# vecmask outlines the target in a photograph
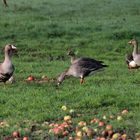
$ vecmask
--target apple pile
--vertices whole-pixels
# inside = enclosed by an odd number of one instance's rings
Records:
[[[117,123],[121,123],[129,113],[130,112],[126,109],[116,115],[111,115],[109,116],[103,115],[103,117],[101,118],[93,116],[94,117],[89,120],[82,120],[78,121],[76,120],[80,118],[74,109],[70,109],[70,111],[66,106],[62,106],[61,109],[62,112],[63,110],[66,114],[60,121],[60,119],[56,121],[44,122],[39,126],[42,126],[43,126],[42,131],[40,127],[39,130],[33,126],[32,127],[30,130],[29,135],[28,134],[24,135],[20,134],[20,132],[19,131],[15,131],[13,132],[11,137],[17,140],[29,140],[33,135],[34,134],[46,135],[48,137],[42,137],[39,139],[51,139],[53,138],[60,139],[77,140],[82,140],[86,139],[93,140],[130,140],[134,139],[134,138],[130,138],[126,131],[124,130],[116,130],[114,126],[112,125],[110,120],[116,120]],[[136,140],[140,140],[140,133],[136,133],[135,136],[135,138]],[[5,139],[3,140],[7,140],[9,139]],[[45,129],[45,130],[43,129],[44,127]]]
[[[59,138],[67,137],[68,139],[69,140],[79,140],[88,139],[105,140],[127,140],[128,138],[127,134],[124,132],[119,132],[115,131],[112,125],[108,123],[107,117],[104,115],[102,119],[96,118],[94,118],[87,122],[85,121],[79,121],[78,123],[74,123],[72,115],[67,115],[65,116],[64,117],[63,122],[59,123],[50,123],[49,126],[49,132],[50,134],[55,136]],[[124,119],[123,118],[122,116],[128,114],[128,110],[123,110],[118,116],[114,117],[115,116],[110,116],[110,119],[116,119],[118,122]],[[66,106],[62,106],[61,109],[64,111],[68,111],[67,107]],[[74,112],[76,112],[72,109],[70,109],[69,113]]]

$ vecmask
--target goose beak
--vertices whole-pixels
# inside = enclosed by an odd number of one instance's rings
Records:
[[[12,50],[14,54],[18,55],[18,52],[17,47],[14,46],[14,45],[10,45],[12,46]]]
[[[15,50],[17,50],[17,48],[13,45],[12,44],[12,49]]]
[[[129,40],[128,44],[132,44],[131,40],[130,42]]]

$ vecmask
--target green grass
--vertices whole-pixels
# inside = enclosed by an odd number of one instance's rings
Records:
[[[124,60],[124,55],[132,50],[127,43],[130,39],[135,38],[140,42],[140,7],[139,9],[140,1],[138,0],[128,0],[124,1],[120,0],[51,0],[44,0],[40,1],[36,0],[32,1],[24,0],[12,1],[8,1],[10,7],[6,8],[0,3],[0,44],[1,48],[8,43],[12,43],[16,45],[19,50],[18,55],[13,57],[13,62],[16,68],[15,73],[16,83],[4,86],[0,83],[0,120],[5,120],[11,125],[8,127],[0,128],[0,136],[11,134],[17,124],[22,124],[23,120],[35,121],[40,123],[46,120],[54,120],[65,115],[60,109],[62,105],[66,105],[70,108],[74,109],[78,112],[85,114],[85,118],[78,118],[81,119],[90,119],[94,116],[101,116],[104,114],[115,114],[124,109],[128,109],[131,115],[121,124],[117,124],[116,128],[123,128],[131,132],[130,135],[133,136],[134,132],[140,131],[140,112],[139,114],[140,106],[140,79],[139,81],[140,74],[139,70],[134,70],[131,72],[128,70]],[[40,79],[41,75],[46,75],[51,78],[55,78],[70,65],[70,59],[66,55],[68,47],[78,51],[78,55],[92,57],[103,61],[110,66],[103,71],[92,76],[86,78],[86,83],[81,86],[78,79],[73,78],[67,79],[64,82],[58,89],[54,83],[45,83],[41,84],[33,83],[26,83],[25,79],[31,74]],[[0,60],[3,60],[3,54],[0,54]],[[53,56],[53,61],[50,60],[50,55]],[[25,127],[21,125],[21,129]]]

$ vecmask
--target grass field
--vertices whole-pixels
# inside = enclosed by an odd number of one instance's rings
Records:
[[[118,130],[126,130],[127,134],[133,139],[135,139],[135,133],[140,132],[140,78],[140,74],[139,70],[128,71],[124,58],[125,54],[132,51],[132,49],[127,43],[130,39],[135,38],[140,42],[140,7],[139,9],[140,1],[138,0],[75,0],[34,0],[30,1],[26,0],[11,0],[13,1],[8,1],[9,7],[5,9],[4,5],[0,4],[0,45],[2,49],[8,43],[15,44],[19,50],[18,55],[13,57],[13,62],[16,69],[14,74],[16,81],[14,84],[8,84],[4,87],[3,83],[0,84],[0,121],[6,121],[9,125],[9,127],[0,127],[0,132],[1,140],[5,135],[9,135],[15,130],[19,130],[22,136],[25,135],[33,136],[25,132],[24,129],[30,127],[30,123],[34,123],[41,124],[45,121],[50,121],[52,122],[66,115],[67,113],[61,110],[61,106],[66,105],[69,109],[73,109],[80,114],[85,114],[80,117],[74,117],[75,122],[82,120],[88,121],[94,117],[102,118],[103,115],[109,116],[110,115],[117,114],[124,109],[129,109],[129,114],[119,124],[115,119],[109,122]],[[42,75],[46,75],[50,78],[55,78],[70,65],[70,58],[66,55],[68,48],[73,49],[78,52],[78,56],[85,56],[92,57],[99,60],[103,60],[109,67],[104,70],[92,76],[86,78],[85,84],[81,85],[79,83],[79,79],[72,78],[66,79],[60,87],[57,87],[55,83],[45,83],[41,84],[37,83],[28,83],[24,81],[30,74],[38,78],[42,77]],[[0,58],[1,62],[3,59],[3,53],[1,53]],[[29,120],[29,123],[25,123],[24,120]],[[42,138],[37,138],[41,140]]]

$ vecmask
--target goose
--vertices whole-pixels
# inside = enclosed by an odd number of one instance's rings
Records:
[[[13,45],[9,45],[11,44],[7,45],[6,45],[4,50],[5,54],[5,58],[3,62],[4,63],[0,63],[0,82],[4,82],[4,83],[9,80],[12,76],[14,71],[14,65],[12,63],[11,58],[14,52],[16,52],[17,48]]]
[[[133,52],[132,53],[133,59],[137,66],[140,66],[140,53],[138,51],[138,44],[137,40],[133,39],[128,42],[133,48]]]
[[[103,64],[103,61],[99,61],[91,58],[80,58],[75,61],[77,62],[72,63],[68,69],[61,73],[59,77],[57,79],[57,84],[59,85],[63,82],[65,78],[71,76],[79,78],[78,77],[80,78],[80,84],[83,84],[84,82],[84,78],[89,75],[94,73],[104,68],[105,67],[107,67],[107,65]]]

